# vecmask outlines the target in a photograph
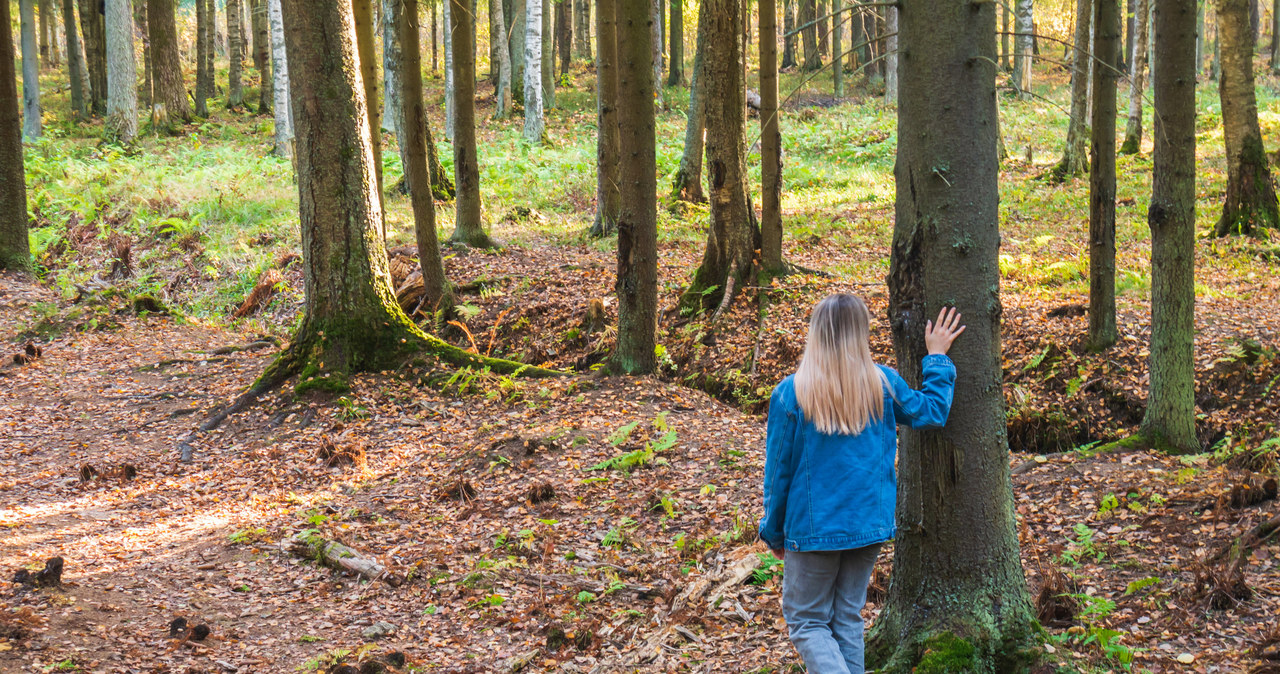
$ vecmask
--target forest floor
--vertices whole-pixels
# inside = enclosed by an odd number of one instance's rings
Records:
[[[254,380],[287,338],[301,301],[295,202],[287,163],[246,150],[264,145],[264,118],[224,114],[177,139],[149,139],[125,153],[70,127],[28,152],[39,277],[0,276],[0,510],[0,671],[288,672],[405,653],[412,671],[630,671],[629,658],[654,656],[641,670],[789,672],[798,666],[779,613],[780,566],[753,537],[760,510],[764,401],[800,357],[809,307],[830,291],[864,294],[878,323],[872,339],[877,358],[891,363],[883,284],[892,219],[893,114],[866,97],[827,107],[819,96],[799,96],[787,117],[786,253],[791,261],[835,276],[797,274],[745,292],[717,324],[665,312],[660,333],[662,372],[651,378],[612,378],[597,370],[615,335],[582,323],[588,300],[600,298],[613,325],[613,245],[581,236],[591,214],[593,148],[589,89],[580,81],[549,115],[550,146],[533,149],[481,113],[484,199],[500,252],[451,251],[445,270],[462,291],[459,324],[440,332],[460,346],[578,373],[535,382],[464,370],[439,389],[416,386],[396,372],[360,376],[341,397],[297,396],[283,388],[212,432],[191,435],[199,423]],[[1045,651],[1067,671],[1234,672],[1279,670],[1280,540],[1263,541],[1231,569],[1209,558],[1280,511],[1262,483],[1277,473],[1280,364],[1276,239],[1198,242],[1197,399],[1203,454],[1179,458],[1143,451],[1094,451],[1136,429],[1145,404],[1150,246],[1144,221],[1150,155],[1122,158],[1118,229],[1120,345],[1100,354],[1085,350],[1087,179],[1052,185],[1042,180],[1063,125],[1050,104],[1002,101],[1004,134],[1013,154],[1001,176],[1003,338],[1013,481],[1028,586],[1046,623]],[[661,218],[661,303],[671,306],[701,254],[705,210],[664,203]],[[366,583],[282,551],[280,543],[300,532],[342,542],[386,567],[378,579]],[[1221,137],[1210,96],[1202,102],[1200,221],[1211,223],[1223,187]],[[406,200],[387,195],[393,276],[399,286],[416,265]],[[56,555],[66,560],[62,588],[36,589],[8,580]],[[683,117],[676,111],[659,117],[659,170],[674,169]],[[1265,88],[1259,101],[1269,148],[1280,140],[1280,101]],[[169,638],[175,617],[212,628],[205,640]],[[886,586],[891,549],[885,550],[867,613],[873,621]],[[255,313],[231,316],[257,285],[270,290]],[[28,341],[43,351],[32,363],[12,362]],[[1061,98],[1062,81],[1047,74],[1044,95]],[[398,159],[388,151],[388,185],[398,177]]]

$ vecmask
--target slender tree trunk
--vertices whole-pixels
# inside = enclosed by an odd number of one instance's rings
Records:
[[[23,66],[23,113],[22,136],[26,141],[32,141],[42,136],[42,114],[39,87],[39,63],[34,6],[34,0],[19,0],[19,7],[21,42],[21,54]]]
[[[1016,27],[1015,54],[1013,82],[1021,98],[1028,98],[1030,93],[1032,80],[1032,58],[1034,50],[1034,33],[1033,0],[1015,0]]]
[[[143,68],[143,75],[139,90],[139,106],[143,114],[150,115],[153,119],[153,126],[167,132],[169,125],[167,117],[167,112],[164,108],[154,109],[155,74],[148,17],[148,0],[132,0],[133,8],[133,20],[136,26],[136,33],[142,44]]]
[[[455,79],[454,70],[453,41],[452,0],[441,0],[443,9],[443,22],[442,27],[444,54],[445,92],[445,134],[446,140],[453,142],[455,138],[455,128],[457,108],[456,93],[454,83]],[[455,180],[457,177],[457,169],[455,165]],[[459,190],[462,184],[459,182]]]
[[[683,0],[669,0],[669,9],[670,13],[669,58],[667,87],[684,86],[684,53],[683,12]],[[762,33],[762,45],[765,38]]]
[[[254,0],[252,11],[253,20],[255,65],[259,72],[260,78],[258,113],[263,114],[271,111],[273,103],[274,87],[272,83],[273,73],[271,54],[271,42],[268,13],[268,0]]]
[[[70,102],[73,118],[77,121],[85,121],[88,117],[88,110],[86,100],[87,79],[82,48],[80,43],[75,14],[75,0],[62,0],[63,20],[66,38],[68,71],[70,83]]]
[[[439,3],[435,0],[429,2],[431,13],[431,26],[432,74],[433,78],[438,70],[438,56],[437,35],[438,31],[437,20],[437,12],[436,8]]]
[[[1090,289],[1088,342],[1090,349],[1099,350],[1113,346],[1117,340],[1115,289],[1116,256],[1116,153],[1117,81],[1119,71],[1121,9],[1118,0],[1097,0],[1094,12],[1096,25],[1093,52],[1097,62],[1094,71],[1090,176]]]
[[[1251,0],[1216,0],[1222,64],[1219,88],[1227,161],[1227,185],[1222,215],[1214,229],[1217,236],[1240,234],[1253,235],[1264,229],[1275,228],[1280,222],[1274,185],[1262,140],[1258,117],[1253,69],[1254,35],[1249,23]]]
[[[1273,75],[1280,75],[1280,0],[1273,0],[1271,9],[1272,23],[1272,38],[1270,46],[1270,55],[1269,60],[1271,71]]]
[[[777,0],[761,0],[758,6],[760,45],[759,58],[761,146],[762,203],[761,234],[761,263],[766,272],[776,275],[784,271],[782,251],[783,229],[781,214],[782,169],[781,140],[778,100]]]
[[[552,38],[554,34],[552,23],[552,17],[555,7],[555,0],[541,0],[543,4],[541,18],[542,25],[540,63],[541,69],[542,101],[544,109],[554,109],[556,105],[555,100],[554,47]]]
[[[574,36],[571,0],[561,0],[555,3],[556,11],[556,30],[558,37],[557,47],[560,64],[559,71],[561,75],[569,73],[572,61],[572,49]]]
[[[1196,72],[1198,77],[1203,72],[1204,62],[1204,51],[1206,34],[1205,13],[1206,15],[1205,6],[1208,1],[1201,1],[1197,3],[1197,28],[1196,51]],[[1149,61],[1153,60],[1149,51]]]
[[[797,64],[795,49],[796,45],[796,37],[793,33],[795,26],[795,5],[798,0],[783,0],[783,54],[780,69],[794,68]]]
[[[1076,6],[1074,38],[1072,47],[1071,98],[1069,126],[1062,158],[1053,171],[1054,179],[1061,180],[1085,173],[1090,167],[1089,146],[1089,127],[1085,121],[1089,114],[1090,78],[1095,69],[1090,66],[1095,56],[1091,38],[1094,0],[1077,0]]]
[[[151,36],[151,50],[153,59],[154,103],[163,107],[163,112],[154,116],[160,119],[163,132],[170,133],[177,131],[179,123],[190,123],[191,113],[183,80],[174,3],[167,0],[148,0],[147,5],[147,22]]]
[[[1011,6],[1011,2],[1003,2],[1001,5],[1001,14],[1002,18],[1001,27],[1001,67],[1007,72],[1012,71],[1012,52],[1010,48],[1011,34],[1013,27]]]
[[[228,52],[230,61],[228,94],[226,104],[227,109],[234,110],[241,110],[244,104],[243,95],[242,73],[243,67],[240,23],[242,16],[240,3],[248,0],[226,0]]]
[[[94,115],[105,116],[107,105],[106,46],[104,15],[101,9],[103,5],[96,0],[78,0],[84,50],[90,85],[89,96],[91,110]]]
[[[661,29],[661,18],[663,14],[659,0],[650,0],[652,15],[649,23],[652,35],[650,43],[653,49],[650,61],[653,72],[655,103],[657,110],[666,110],[663,90],[661,84],[663,80],[663,55]]]
[[[629,374],[651,373],[656,365],[655,353],[657,314],[656,144],[655,125],[652,28],[653,8],[648,1],[616,0],[617,55],[619,155],[628,159],[620,165],[619,178],[622,206],[618,222],[616,295],[618,299],[619,320],[617,349],[612,360],[614,369]],[[605,11],[605,4],[614,4],[615,0],[598,0],[598,11]],[[606,42],[602,32],[599,43]]]
[[[690,88],[690,100],[686,126],[682,157],[672,184],[672,197],[691,203],[706,203],[702,180],[702,163],[705,134],[706,92],[707,84],[706,44],[710,40],[701,20],[697,29],[693,73]]]
[[[275,127],[273,155],[284,158],[291,158],[293,154],[293,140],[294,136],[292,107],[289,98],[289,73],[288,62],[281,11],[281,0],[268,0],[273,68],[274,123]],[[200,4],[204,0],[196,0]]]
[[[105,0],[105,31],[107,50],[108,92],[106,128],[114,138],[125,144],[132,143],[136,137],[138,112],[137,97],[137,78],[133,36],[133,25],[132,14],[129,0]]]
[[[1152,234],[1151,293],[1151,337],[1148,406],[1140,432],[1150,446],[1184,454],[1201,451],[1195,432],[1194,370],[1193,347],[1194,325],[1195,172],[1196,132],[1195,70],[1196,0],[1161,0],[1156,3],[1152,27],[1158,57],[1152,70],[1154,98],[1152,198],[1147,217]]]
[[[402,127],[403,115],[401,98],[402,94],[401,74],[403,70],[402,62],[404,46],[401,42],[400,34],[404,7],[403,0],[382,0],[381,17],[383,40],[383,107],[381,117],[383,131],[389,131],[396,136],[404,160],[404,137]],[[415,18],[412,23],[417,26],[420,20]],[[422,60],[419,54],[419,65]]]
[[[217,17],[217,7],[214,0],[195,0],[199,2],[205,2],[207,19],[204,37],[206,44],[206,61],[205,66],[208,85],[208,93],[210,98],[216,96],[219,90],[217,82],[216,63],[218,18]]]
[[[509,49],[512,65],[512,91],[513,99],[522,105],[526,105],[523,85],[525,80],[525,56],[527,36],[526,4],[537,0],[510,0],[511,15],[506,16],[509,26]]]
[[[6,0],[0,3],[0,270],[28,270],[31,266],[28,231],[28,213],[25,181],[22,125],[19,121],[19,108],[15,66],[15,50],[10,3]],[[68,23],[68,37],[74,33],[74,23]]]
[[[597,39],[595,60],[597,79],[597,207],[591,234],[595,237],[609,236],[616,232],[622,206],[619,182],[619,158],[620,146],[618,116],[618,53],[617,7],[619,0],[597,0],[595,17]]]
[[[898,72],[899,68],[898,47],[898,7],[886,7],[886,33],[885,48],[886,52],[885,61],[885,99],[887,104],[897,105],[899,93],[899,77]],[[1004,13],[1007,15],[1007,8]]]
[[[1124,31],[1125,37],[1123,57],[1126,64],[1130,64],[1134,63],[1136,58],[1135,47],[1136,47],[1135,36],[1137,14],[1140,10],[1138,0],[1126,0],[1127,16]]]
[[[844,64],[842,42],[841,38],[843,30],[841,25],[843,0],[832,0],[834,16],[831,23],[832,29],[831,39],[832,43],[832,61],[833,93],[835,98],[844,98]],[[857,43],[856,36],[851,32],[851,41]]]
[[[499,119],[507,119],[512,113],[511,64],[507,40],[502,38],[501,33],[494,41],[498,58],[497,68],[498,76],[495,96],[496,100],[495,117]],[[493,0],[492,5],[496,25],[506,26],[504,10],[502,0]]]
[[[817,35],[816,21],[815,0],[799,0],[799,12],[798,21],[800,25],[804,27],[801,32],[804,54],[803,70],[808,71],[814,71],[820,69],[822,65]]]
[[[891,254],[889,315],[899,368],[908,382],[920,383],[924,325],[944,307],[956,306],[969,328],[952,350],[954,362],[960,363],[949,421],[943,430],[900,430],[897,529],[889,594],[868,642],[867,664],[893,672],[925,671],[1014,672],[1022,652],[1037,635],[1020,558],[1010,476],[1001,372],[999,272],[998,267],[999,230],[995,37],[996,5],[904,0],[899,7],[899,42],[911,57],[900,59],[896,220]]]
[[[1148,58],[1146,37],[1149,29],[1148,16],[1149,0],[1137,0],[1138,4],[1136,27],[1136,36],[1130,71],[1130,83],[1127,120],[1123,144],[1119,150],[1120,154],[1138,154],[1141,148],[1142,134],[1143,99],[1145,92],[1145,74]]]
[[[379,102],[377,64],[374,39],[375,29],[372,0],[352,0],[353,13],[355,20],[357,53],[361,74],[361,80],[365,89],[366,113],[370,130],[374,161],[374,170],[376,181],[376,192],[381,205],[384,193],[383,180],[381,122],[381,106]]]
[[[56,47],[51,35],[50,17],[52,13],[50,0],[38,0],[38,50],[41,63],[52,68],[50,57],[51,50],[56,51]]]
[[[524,61],[526,65],[524,72],[524,139],[531,143],[541,143],[544,134],[542,72],[542,17],[544,0],[527,0],[525,8],[525,26]]]
[[[473,17],[468,3],[463,0],[448,0],[453,68],[454,110],[454,134],[453,141],[455,176],[457,188],[455,228],[450,241],[480,248],[491,248],[495,245],[482,228],[480,188],[475,131],[475,114],[474,97],[475,78]]]
[[[209,19],[206,0],[196,0],[196,77],[194,99],[194,115],[205,119],[209,116],[207,102],[210,95],[210,74],[206,66],[208,58],[207,50],[211,47],[205,38]]]
[[[573,0],[575,4],[575,34],[576,42],[575,52],[581,59],[591,60],[593,56],[591,41],[591,0]]]
[[[832,56],[829,46],[829,24],[827,19],[825,18],[828,13],[828,3],[824,0],[815,0],[815,16],[817,20],[817,27],[818,51],[819,55],[825,57]]]

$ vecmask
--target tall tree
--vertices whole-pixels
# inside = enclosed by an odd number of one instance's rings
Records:
[[[212,78],[207,67],[208,56],[207,51],[211,46],[206,39],[207,27],[209,20],[207,3],[203,0],[196,0],[196,34],[195,38],[196,56],[196,74],[194,98],[194,114],[199,117],[205,118],[209,117],[207,101],[211,93]]]
[[[475,108],[474,104],[475,72],[473,16],[467,0],[449,0],[449,12],[453,69],[454,111],[454,136],[453,140],[455,179],[457,188],[455,228],[451,241],[479,248],[491,248],[496,245],[483,230],[481,214],[480,184],[475,133]]]
[[[499,119],[507,119],[511,114],[512,110],[511,65],[508,41],[499,36],[493,40],[498,61],[493,67],[497,72],[495,117]],[[494,23],[500,26],[505,26],[504,2],[500,0],[493,0],[491,5],[494,13]]]
[[[23,66],[23,113],[22,136],[29,141],[39,138],[42,134],[42,114],[39,87],[39,61],[34,8],[34,0],[19,0],[20,29],[21,33],[21,54]]]
[[[1195,78],[1196,0],[1162,0],[1156,3],[1152,22],[1156,57],[1152,69],[1154,99],[1152,196],[1147,218],[1152,235],[1151,266],[1151,340],[1147,410],[1139,433],[1148,445],[1175,452],[1188,453],[1200,451],[1195,432],[1194,368],[1193,349],[1194,330],[1195,166]]]
[[[88,112],[85,94],[87,79],[82,48],[80,44],[75,15],[75,0],[62,0],[63,21],[67,47],[67,53],[68,73],[70,81],[70,102],[73,118],[80,122],[88,118]]]
[[[616,3],[618,94],[619,155],[629,158],[620,168],[619,179],[622,204],[618,225],[616,292],[619,312],[618,341],[612,364],[615,369],[630,374],[650,373],[655,368],[655,337],[657,318],[656,148],[654,95],[656,86],[652,68],[652,5],[645,1],[621,0]],[[615,0],[599,0],[598,9]]]
[[[167,0],[148,0],[147,5],[147,21],[151,36],[154,84],[153,98],[156,104],[163,106],[163,112],[155,116],[165,132],[174,133],[179,122],[188,123],[192,120],[183,78],[174,3]]]
[[[821,69],[822,63],[818,42],[815,0],[799,0],[799,12],[798,21],[801,27],[804,60],[803,69],[807,71],[815,71]]]
[[[829,25],[827,17],[828,11],[828,4],[826,0],[815,0],[815,19],[817,23],[818,53],[823,56],[831,56],[831,52],[829,48]]]
[[[216,0],[195,0],[206,4],[206,10],[207,20],[204,33],[204,38],[206,42],[206,48],[205,52],[206,58],[205,67],[208,86],[208,95],[213,98],[218,92],[216,73],[217,31],[218,25]]]
[[[657,109],[662,110],[666,108],[662,85],[663,77],[663,61],[662,20],[663,14],[661,0],[651,0],[651,10],[653,15],[649,24],[652,33],[651,42],[652,52],[650,62],[653,72],[655,102]]]
[[[998,268],[999,228],[995,35],[996,5],[904,0],[899,7],[899,43],[910,57],[899,60],[899,92],[896,215],[889,276],[889,315],[898,365],[908,382],[920,383],[925,321],[950,305],[959,310],[969,328],[951,351],[959,367],[950,417],[944,430],[900,430],[897,532],[889,594],[868,642],[867,664],[894,672],[910,672],[930,650],[940,671],[1011,672],[1036,631],[1019,554],[1011,486],[1001,376],[999,272]]]
[[[275,128],[273,154],[283,158],[291,158],[293,154],[293,116],[289,96],[289,73],[287,53],[284,36],[281,0],[268,0],[273,69],[274,124]],[[197,0],[197,4],[201,4],[204,0]]]
[[[1121,9],[1118,0],[1096,0],[1094,51],[1096,62],[1093,75],[1092,132],[1090,175],[1090,251],[1089,274],[1090,284],[1088,344],[1091,349],[1100,350],[1114,345],[1117,339],[1115,298],[1116,248],[1116,157],[1117,79],[1120,74],[1120,27]]]
[[[899,60],[898,55],[898,10],[896,6],[886,7],[885,70],[885,102],[896,106],[898,99],[899,84],[898,69]],[[1007,7],[1003,11],[1007,14]]]
[[[595,18],[597,39],[595,59],[597,82],[597,185],[596,212],[591,234],[596,237],[608,236],[616,232],[622,206],[619,179],[619,158],[620,146],[618,118],[618,59],[617,0],[597,0]]]
[[[444,52],[445,92],[445,138],[452,142],[455,135],[456,111],[456,93],[454,83],[454,61],[452,43],[452,0],[441,0],[443,8],[443,23],[442,28]],[[457,171],[455,166],[455,176]]]
[[[1067,134],[1062,157],[1052,171],[1054,179],[1061,180],[1084,173],[1089,166],[1090,159],[1088,154],[1089,128],[1085,120],[1089,113],[1090,75],[1097,70],[1090,66],[1095,57],[1090,39],[1093,32],[1093,0],[1076,0],[1075,27],[1071,49],[1072,53],[1070,115]]]
[[[49,67],[55,67],[50,54],[57,54],[57,47],[51,22],[52,14],[52,5],[51,0],[38,0],[38,38],[40,62],[45,64]]]
[[[669,5],[670,14],[669,58],[667,86],[682,86],[684,82],[684,65],[683,0],[670,0]]]
[[[1029,97],[1032,81],[1032,58],[1034,50],[1034,29],[1033,0],[1015,0],[1015,28],[1016,32],[1013,83],[1021,98]]]
[[[542,73],[542,20],[544,0],[526,0],[525,23],[524,61],[526,65],[524,72],[524,126],[523,137],[528,142],[537,143],[542,141],[544,131]]]
[[[772,274],[783,272],[782,248],[783,230],[781,216],[782,162],[778,99],[777,15],[777,0],[764,0],[758,4],[758,18],[760,39],[759,58],[761,149],[762,203],[761,232],[761,262],[764,270]]]
[[[23,149],[15,68],[15,54],[10,3],[4,0],[0,5],[0,270],[29,269],[31,265],[28,231],[28,222]]]
[[[1012,17],[1013,13],[1009,2],[1001,3],[1001,35],[1000,39],[1001,49],[1001,68],[1006,71],[1012,71],[1012,52],[1010,48],[1010,41],[1013,25]]]
[[[78,0],[81,31],[90,84],[89,91],[91,112],[96,115],[105,116],[107,108],[107,91],[106,52],[104,4],[98,0]]]
[[[559,0],[555,5],[556,28],[558,56],[560,62],[559,73],[564,74],[569,73],[572,61],[573,28],[572,5],[571,0]]]
[[[843,0],[832,0],[833,14],[831,39],[832,45],[832,59],[833,93],[836,98],[842,98],[844,94],[844,61],[842,57],[843,51],[841,42],[842,30],[842,6]],[[851,41],[857,43],[857,35],[853,34]]]
[[[1251,29],[1249,9],[1254,3],[1249,0],[1215,0],[1221,55],[1221,72],[1219,87],[1227,161],[1227,186],[1222,214],[1215,228],[1215,235],[1251,234],[1280,225],[1280,215],[1269,163],[1264,149],[1258,118],[1253,67],[1254,43],[1255,32]]]
[[[131,143],[136,138],[138,109],[137,100],[135,49],[133,39],[133,23],[130,0],[105,0],[105,32],[107,51],[108,98],[106,128],[110,134],[122,143]]]
[[[795,5],[798,0],[783,0],[783,52],[780,69],[794,68],[797,64],[796,55],[796,37],[794,33],[795,21]]]
[[[226,107],[231,110],[239,110],[243,108],[244,100],[242,77],[243,67],[243,47],[241,41],[242,35],[240,24],[242,17],[240,3],[248,0],[226,0],[228,53],[230,61],[228,72],[229,83]]]
[[[525,103],[524,98],[523,84],[525,79],[525,56],[527,35],[526,14],[526,4],[536,0],[508,0],[510,9],[506,16],[509,27],[509,51],[512,63],[512,86],[513,98],[522,105]]]
[[[575,28],[574,33],[576,41],[575,51],[579,57],[588,60],[592,60],[591,33],[591,17],[590,0],[573,0],[575,7]]]
[[[268,0],[254,0],[251,9],[251,22],[254,36],[253,47],[255,67],[258,71],[260,78],[258,113],[263,114],[271,110],[273,101],[273,74],[271,54],[271,43],[268,13]]]
[[[696,37],[695,53],[682,157],[673,180],[671,194],[673,198],[692,203],[706,203],[706,198],[702,183],[707,81],[705,52],[708,40],[707,29],[699,22]]]
[[[1134,29],[1138,37],[1134,42],[1130,66],[1128,105],[1128,113],[1124,140],[1119,150],[1119,154],[1138,154],[1141,148],[1142,134],[1143,101],[1145,93],[1144,75],[1148,60],[1147,45],[1147,35],[1149,31],[1149,0],[1137,0],[1138,6],[1136,20]]]
[[[382,200],[384,192],[383,183],[382,136],[381,107],[379,103],[377,65],[374,36],[376,31],[372,0],[351,0],[355,22],[358,59],[361,71],[361,80],[365,89],[366,112],[370,129],[372,146],[374,151],[374,168],[378,199]]]
[[[552,17],[554,10],[554,0],[542,0],[543,4],[541,20],[542,26],[542,40],[540,58],[542,93],[542,101],[544,109],[555,109],[555,96],[554,51]]]
[[[1269,61],[1272,74],[1280,74],[1280,0],[1273,0],[1271,9],[1272,23],[1272,38],[1269,51]]]
[[[133,19],[136,26],[135,32],[140,38],[142,43],[143,69],[144,73],[139,91],[139,102],[141,110],[146,114],[156,115],[166,111],[162,108],[153,111],[154,98],[153,93],[155,88],[152,51],[148,17],[148,0],[133,0]],[[167,115],[156,126],[168,128]]]

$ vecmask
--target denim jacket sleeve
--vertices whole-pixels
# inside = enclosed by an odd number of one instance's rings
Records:
[[[945,355],[930,354],[922,359],[923,383],[921,390],[913,390],[897,372],[889,368],[885,368],[891,390],[895,418],[899,424],[906,424],[915,429],[940,428],[946,424],[952,402],[956,375],[955,364]]]
[[[768,410],[766,440],[766,451],[764,477],[764,514],[759,529],[759,537],[772,549],[782,549],[785,540],[784,526],[788,495],[799,456],[794,441],[798,424],[797,411],[786,393],[791,389],[789,381],[784,381],[773,392]]]

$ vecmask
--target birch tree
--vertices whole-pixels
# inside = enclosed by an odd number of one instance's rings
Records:
[[[138,126],[137,80],[133,30],[133,22],[130,0],[105,0],[105,32],[107,52],[107,130],[121,143],[132,143],[136,137]]]
[[[22,136],[28,141],[33,141],[42,135],[42,115],[39,90],[39,62],[34,9],[34,0],[19,0],[20,29],[21,33],[21,51],[23,67],[23,113]]]
[[[281,0],[268,0],[271,32],[271,45],[274,75],[273,79],[274,117],[275,128],[273,154],[279,157],[288,158],[293,156],[293,120],[292,109],[289,98],[289,73],[286,46],[284,35],[281,5]]]
[[[1034,29],[1033,0],[1016,0],[1015,9],[1015,29],[1016,33],[1013,83],[1021,98],[1029,98],[1032,82],[1032,62],[1034,46]]]
[[[524,47],[524,127],[523,136],[526,141],[533,143],[541,142],[545,128],[543,117],[542,60],[542,18],[544,0],[527,0],[525,11],[526,38]]]

